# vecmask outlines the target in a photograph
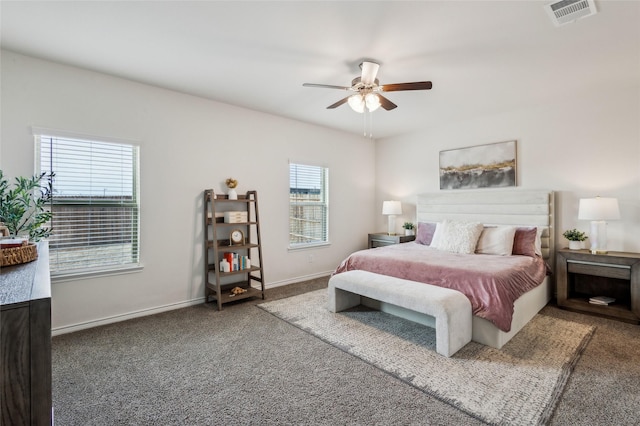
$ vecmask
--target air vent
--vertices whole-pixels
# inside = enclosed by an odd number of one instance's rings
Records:
[[[544,6],[555,26],[561,26],[575,21],[582,18],[593,15],[597,12],[595,5],[594,0],[563,0],[551,3]]]

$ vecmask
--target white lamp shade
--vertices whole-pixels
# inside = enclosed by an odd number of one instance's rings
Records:
[[[370,93],[365,96],[365,101],[367,109],[371,112],[372,112],[378,109],[381,105],[379,96],[374,93]]]
[[[620,215],[618,201],[616,198],[609,198],[597,197],[595,198],[580,199],[579,206],[578,219],[583,220],[601,221],[606,220],[616,220],[620,219]]]
[[[348,98],[348,103],[351,108],[355,111],[359,113],[363,113],[364,111],[365,106],[365,102],[363,98],[360,94],[354,94]]]
[[[384,201],[383,203],[382,214],[385,215],[398,215],[402,214],[401,202],[399,201]]]

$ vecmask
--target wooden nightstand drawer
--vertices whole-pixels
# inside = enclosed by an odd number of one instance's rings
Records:
[[[586,263],[567,260],[567,269],[569,273],[583,274],[588,275],[622,279],[627,280],[631,280],[631,268],[627,266],[614,266],[595,263]]]
[[[369,233],[368,236],[368,246],[370,249],[373,248],[385,246],[402,243],[414,241],[415,239],[415,235],[410,236],[402,235],[390,235],[386,233]]]
[[[375,248],[380,247],[397,244],[397,243],[392,241],[380,240],[372,239],[370,242],[369,248]]]

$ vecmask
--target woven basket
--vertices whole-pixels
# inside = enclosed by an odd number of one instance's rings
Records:
[[[21,264],[29,262],[36,260],[38,256],[36,244],[32,243],[19,247],[0,249],[0,266],[4,267],[14,265]]]

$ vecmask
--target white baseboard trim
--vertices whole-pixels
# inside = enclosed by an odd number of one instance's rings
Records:
[[[204,303],[206,298],[202,297],[185,301],[131,312],[89,321],[72,325],[57,327],[52,329],[52,336],[61,335],[100,326],[114,323],[145,316],[152,315],[168,311],[187,307]],[[328,271],[265,284],[265,289],[267,289],[300,282],[323,277],[330,275],[334,271]]]
[[[329,271],[326,271],[294,278],[289,279],[265,284],[265,289],[277,287],[285,285],[297,283],[313,279],[325,277],[330,275],[333,273],[333,269]]]
[[[52,336],[70,333],[86,329],[123,321],[140,317],[151,315],[204,303],[204,297],[202,297],[186,301],[150,308],[144,309],[123,314],[116,315],[104,318],[71,325],[52,328]]]

